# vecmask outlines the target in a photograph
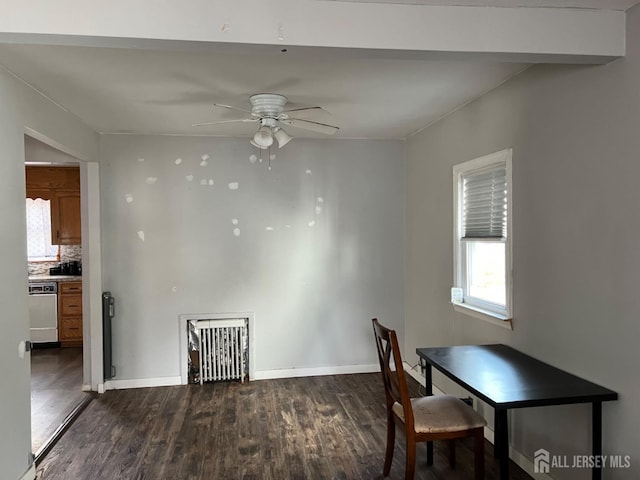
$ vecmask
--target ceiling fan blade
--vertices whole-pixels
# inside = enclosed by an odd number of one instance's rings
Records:
[[[213,106],[233,110],[240,111],[242,112],[251,114],[252,112],[249,110],[233,106],[222,104],[214,103]]]
[[[308,130],[329,135],[335,134],[339,129],[339,127],[312,121],[292,118],[280,120],[285,124],[290,126]]]
[[[202,123],[194,124],[193,123],[192,127],[203,126],[232,123],[252,123],[257,122],[260,120],[256,118],[255,119],[251,118],[253,119],[240,119],[230,120],[218,121]]]
[[[312,107],[306,107],[291,109],[283,111],[283,113],[299,112],[316,111],[325,111],[322,107],[316,106]]]

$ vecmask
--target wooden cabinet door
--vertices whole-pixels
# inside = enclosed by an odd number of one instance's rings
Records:
[[[82,317],[82,282],[58,282],[58,317],[59,339],[62,347],[71,346],[81,346],[83,340]]]
[[[25,172],[27,189],[40,189],[56,191],[61,190],[80,191],[80,180],[79,167],[47,166],[39,166],[27,165]]]
[[[82,295],[82,281],[70,281],[68,282],[60,282],[58,285],[58,289],[59,295],[73,294],[77,294]]]
[[[55,193],[51,190],[34,188],[27,186],[26,189],[26,194],[27,198],[36,199],[41,198],[44,200],[48,200],[53,202],[55,198]]]
[[[59,245],[76,245],[81,243],[80,195],[76,192],[56,192],[55,199],[52,203],[52,243]]]
[[[67,317],[62,319],[61,319],[59,327],[59,339],[61,343],[66,346],[77,346],[81,345],[83,338],[82,321],[82,317]]]
[[[59,304],[59,311],[60,315],[65,316],[73,316],[82,315],[82,294],[77,294],[71,295],[67,294],[61,296]]]

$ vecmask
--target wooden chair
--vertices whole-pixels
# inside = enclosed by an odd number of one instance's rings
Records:
[[[406,439],[406,457],[405,480],[414,480],[417,442],[430,442],[436,440],[450,440],[450,462],[453,468],[455,461],[455,454],[453,439],[467,437],[474,437],[475,480],[484,479],[484,441],[483,428],[487,423],[482,417],[460,399],[450,395],[444,395],[410,398],[396,333],[380,324],[377,319],[372,319],[373,326],[386,395],[387,425],[387,445],[383,473],[385,477],[389,475],[393,456],[396,425],[405,431]],[[433,464],[432,449],[428,448],[428,465]]]

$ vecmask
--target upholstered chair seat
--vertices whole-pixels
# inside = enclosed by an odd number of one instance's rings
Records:
[[[414,420],[414,428],[417,433],[436,433],[453,432],[478,428],[486,425],[485,419],[458,398],[450,395],[438,395],[425,397],[411,398]],[[404,424],[404,413],[401,403],[395,402],[393,406],[393,411]]]

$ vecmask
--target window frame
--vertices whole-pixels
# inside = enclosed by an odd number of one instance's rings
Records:
[[[513,304],[512,295],[513,291],[512,268],[512,226],[513,222],[512,187],[512,149],[510,148],[464,162],[453,166],[453,282],[454,288],[459,288],[463,290],[462,302],[452,302],[455,310],[490,322],[508,328],[512,328],[512,320]],[[504,165],[506,173],[507,195],[507,221],[506,236],[505,240],[491,239],[465,240],[461,238],[462,234],[462,176],[479,170],[498,165]],[[467,296],[466,286],[462,284],[466,277],[464,272],[468,270],[467,253],[467,245],[470,241],[477,242],[503,242],[505,246],[505,307],[476,298]]]

